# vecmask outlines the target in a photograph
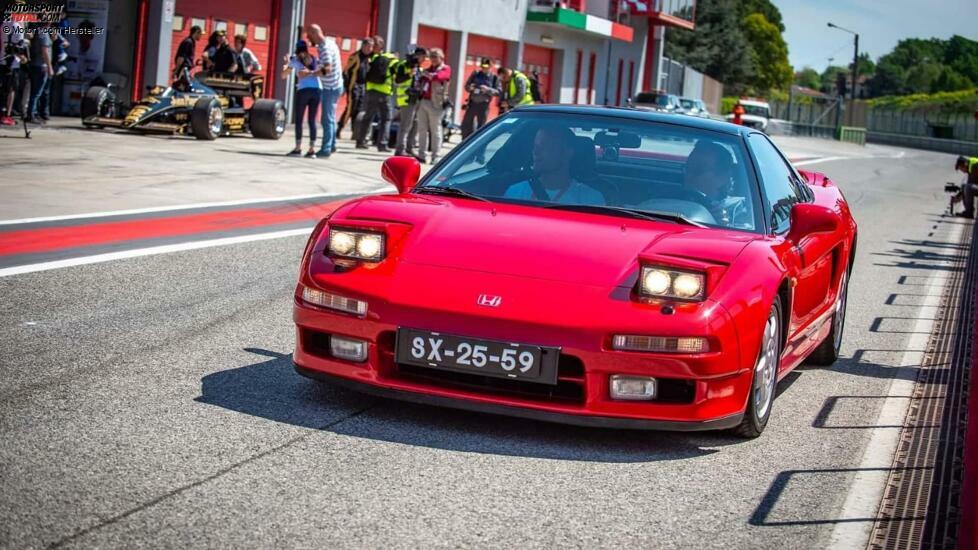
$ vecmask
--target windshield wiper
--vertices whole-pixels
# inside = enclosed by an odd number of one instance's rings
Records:
[[[491,202],[489,199],[463,190],[458,188],[450,187],[426,186],[415,188],[415,192],[423,194],[432,194],[467,198],[487,202]]]
[[[668,221],[676,223],[698,227],[705,227],[705,225],[690,219],[678,213],[670,212],[650,211],[603,205],[559,204],[545,205],[544,208],[585,212],[604,213],[629,216],[638,219],[642,219],[654,221]]]

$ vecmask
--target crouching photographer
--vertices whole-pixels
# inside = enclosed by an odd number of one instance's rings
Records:
[[[952,194],[950,202],[950,212],[953,214],[954,203],[963,202],[964,211],[958,214],[957,217],[970,218],[974,218],[974,209],[975,195],[978,190],[978,157],[970,157],[960,156],[956,159],[955,166],[955,170],[966,174],[966,180],[960,186],[952,183],[945,185],[945,191]]]
[[[24,70],[29,61],[29,45],[25,39],[23,29],[17,22],[3,22],[3,32],[0,36],[2,43],[2,57],[0,57],[0,108],[3,108],[3,112],[0,116],[0,125],[11,126],[16,124],[13,119],[13,106],[16,95],[21,92],[25,83]]]

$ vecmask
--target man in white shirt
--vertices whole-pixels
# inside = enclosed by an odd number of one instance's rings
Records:
[[[508,198],[565,204],[605,205],[604,196],[598,191],[573,179],[570,165],[574,150],[574,141],[576,137],[570,129],[556,126],[544,126],[539,129],[535,136],[532,156],[534,176],[540,184],[536,188],[547,194],[546,198],[538,196],[529,180],[518,182],[510,186],[504,194],[504,198]]]
[[[333,38],[325,36],[320,26],[316,24],[309,25],[308,36],[310,40],[316,47],[322,72],[320,79],[322,84],[321,95],[321,112],[323,132],[322,146],[318,153],[316,158],[328,158],[335,149],[335,145],[337,129],[336,114],[336,105],[343,90],[343,78],[340,54],[339,48]]]

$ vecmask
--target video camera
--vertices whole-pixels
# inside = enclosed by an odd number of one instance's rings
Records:
[[[947,182],[944,187],[945,193],[950,194],[948,210],[950,214],[954,214],[954,205],[960,203],[964,200],[964,190],[963,186],[952,182]]]
[[[20,41],[20,42],[4,44],[4,53],[2,61],[4,65],[10,65],[11,58],[15,57],[20,57],[22,63],[26,63],[29,58],[29,47],[25,41]]]

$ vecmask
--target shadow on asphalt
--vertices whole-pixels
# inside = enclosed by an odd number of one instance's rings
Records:
[[[300,427],[320,429],[342,435],[450,451],[550,459],[615,463],[650,462],[693,458],[718,452],[720,447],[745,441],[722,433],[680,433],[583,428],[374,398],[328,384],[307,379],[294,372],[291,355],[251,348],[245,350],[267,358],[254,364],[212,373],[202,378],[201,394],[196,401],[238,412]],[[369,410],[338,422],[327,422],[329,418],[344,418],[365,407]]]
[[[837,518],[832,517],[804,519],[778,514],[776,504],[792,483],[810,485],[825,485],[842,482],[855,473],[865,471],[891,472],[930,469],[914,467],[910,468],[855,468],[787,470],[778,474],[760,503],[747,522],[752,526],[795,526],[852,523],[873,523],[877,520],[876,516]],[[893,518],[889,521],[916,521],[924,518],[907,516],[906,517]]]

